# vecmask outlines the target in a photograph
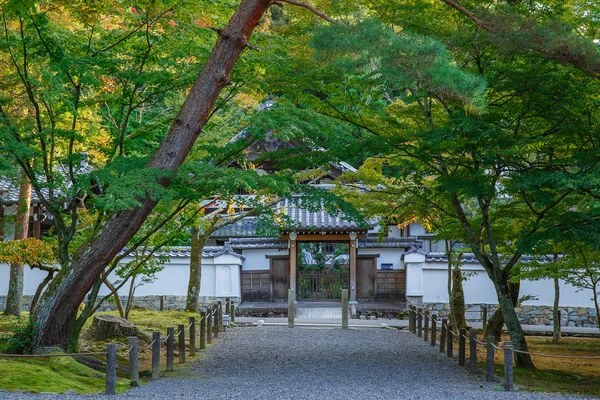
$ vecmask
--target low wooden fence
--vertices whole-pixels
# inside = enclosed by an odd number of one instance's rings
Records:
[[[562,359],[566,358],[573,359],[600,359],[600,356],[579,356],[557,355],[522,351],[514,348],[511,342],[501,342],[495,343],[494,336],[488,336],[485,342],[478,340],[475,329],[470,329],[467,337],[467,328],[460,328],[458,332],[453,331],[449,319],[442,319],[439,328],[439,351],[446,354],[450,358],[454,358],[454,344],[458,340],[458,366],[467,366],[466,357],[467,342],[469,346],[469,359],[468,366],[472,374],[479,373],[477,354],[480,348],[484,348],[486,352],[486,362],[485,373],[487,382],[495,382],[494,370],[495,350],[502,351],[504,370],[503,386],[505,391],[514,391],[514,380],[513,371],[514,353],[520,353],[543,357]],[[418,309],[414,307],[409,307],[409,331],[433,346],[437,346],[438,318],[428,310]],[[485,315],[487,315],[487,309],[485,309]]]
[[[376,274],[376,300],[405,300],[406,288],[406,270],[378,270]]]
[[[318,271],[299,271],[298,276],[298,298],[307,299],[340,299],[342,294],[342,289],[348,289],[349,279],[349,274],[347,270],[322,270]]]
[[[242,271],[241,278],[242,300],[245,301],[253,301],[270,300],[272,297],[270,270],[257,270],[255,271]]]
[[[128,337],[128,349],[123,353],[117,353],[117,343],[107,343],[105,351],[95,352],[36,354],[0,354],[0,358],[37,358],[60,357],[74,357],[88,355],[99,355],[106,356],[106,394],[111,395],[116,394],[117,370],[117,357],[129,357],[130,382],[132,387],[139,386],[139,355],[141,351],[151,349],[152,371],[152,380],[160,379],[160,361],[162,345],[166,346],[166,372],[174,371],[175,336],[177,339],[177,346],[179,353],[178,359],[180,364],[186,361],[186,352],[195,357],[197,349],[204,350],[207,344],[214,344],[214,338],[218,338],[219,332],[223,332],[227,329],[223,324],[223,314],[230,315],[230,321],[235,323],[235,303],[226,298],[224,305],[221,300],[211,308],[211,312],[201,312],[199,320],[194,317],[189,317],[189,325],[180,324],[176,327],[169,327],[165,338],[161,339],[161,333],[156,331],[152,333],[152,342],[147,346],[139,348],[138,337]],[[188,332],[188,345],[186,351],[186,332]],[[199,342],[195,341],[199,337]]]

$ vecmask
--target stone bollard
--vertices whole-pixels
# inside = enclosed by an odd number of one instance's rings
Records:
[[[486,382],[495,382],[494,375],[494,366],[495,350],[493,346],[494,341],[494,337],[491,335],[487,337],[487,344],[486,367]]]
[[[180,363],[184,363],[186,358],[185,339],[185,326],[183,325],[178,325],[178,343],[179,357],[179,361]]]
[[[451,321],[449,319],[447,325],[446,345],[446,349],[447,357],[452,358],[453,356],[453,337]]]
[[[471,329],[469,338],[470,354],[470,371],[472,374],[476,374],[478,370],[477,359],[477,343],[476,341],[477,337],[476,333],[474,329]]]
[[[167,360],[166,359],[167,365],[167,372],[174,371],[174,335],[175,337],[174,329],[173,327],[169,327],[168,329],[167,327],[167,352],[166,356]]]
[[[153,332],[152,337],[153,341],[152,342],[152,380],[156,380],[160,378],[160,361],[161,345],[160,332]]]
[[[513,349],[512,342],[504,342],[504,385],[505,391],[513,391],[514,387],[513,376]]]
[[[207,327],[206,320],[206,312],[201,312],[200,315],[200,349],[202,350],[206,348],[206,325]]]
[[[213,319],[211,311],[208,311],[206,320],[205,322],[207,326],[207,344],[212,344],[213,327],[212,326]],[[210,310],[210,309],[211,308],[207,309]]]
[[[483,328],[484,332],[487,324],[487,307],[484,306],[483,309],[482,326],[482,330]]]
[[[219,307],[218,305],[214,305],[213,312],[214,312],[213,317],[213,333],[215,338],[218,338],[219,330],[219,321],[218,323],[219,315]]]
[[[464,328],[460,328],[459,333],[459,366],[465,366],[466,356],[466,341],[465,337],[466,333],[466,329]]]
[[[117,378],[116,373],[117,366],[116,359],[116,343],[108,343],[106,349],[106,395],[116,395],[116,382]]]
[[[230,321],[233,323],[235,323],[235,302],[233,301],[231,302],[231,306],[230,313],[231,311],[230,317]]]
[[[423,338],[424,336],[424,341],[427,342],[429,341],[429,319],[430,321],[429,314],[429,310],[426,310],[424,313],[424,333]]]
[[[348,298],[348,289],[342,289],[342,328],[344,329],[348,329],[348,305],[349,307]]]
[[[437,319],[436,315],[432,315],[431,318],[431,346],[435,346],[437,338],[436,339],[437,333]]]
[[[288,292],[288,328],[294,328],[295,312],[295,294],[294,289],[289,289]]]
[[[422,337],[422,309],[417,309],[417,333],[418,337]]]
[[[130,384],[133,388],[139,386],[139,369],[138,358],[139,354],[138,343],[138,337],[128,337],[128,344],[130,349],[129,352],[130,374]]]
[[[190,356],[195,356],[196,350],[196,324],[195,317],[189,317],[190,326],[189,327]]]
[[[439,348],[441,353],[445,352],[447,329],[447,319],[442,319],[442,324],[440,330],[440,344]]]

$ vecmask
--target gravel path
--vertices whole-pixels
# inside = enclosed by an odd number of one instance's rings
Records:
[[[162,379],[115,397],[120,400],[135,399],[347,399],[508,399],[562,399],[579,397],[523,392],[506,393],[494,390],[497,385],[484,383],[481,377],[469,377],[466,370],[458,367],[456,360],[448,360],[434,348],[406,332],[390,329],[367,328],[356,330],[299,327],[293,328],[264,326],[236,328],[219,337],[219,343],[206,350],[205,358],[177,377]],[[35,396],[40,399],[109,399],[105,396],[55,396]],[[0,398],[9,400],[32,399],[27,395],[8,395],[0,393]]]

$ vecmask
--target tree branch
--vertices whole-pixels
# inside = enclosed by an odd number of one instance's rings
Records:
[[[327,14],[310,4],[302,1],[296,0],[279,0],[279,2],[283,3],[287,3],[293,5],[305,8],[309,10],[318,16],[327,21],[331,23],[335,23],[339,22],[337,21]]]

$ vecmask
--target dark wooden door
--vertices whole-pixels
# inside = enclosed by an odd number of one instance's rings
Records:
[[[357,258],[357,269],[356,273],[357,277],[357,299],[374,299],[375,295],[375,285],[374,281],[375,275],[375,258]]]
[[[289,277],[289,258],[271,258],[271,277],[273,288],[273,296],[275,300],[286,300],[288,297],[288,289],[290,288]]]

